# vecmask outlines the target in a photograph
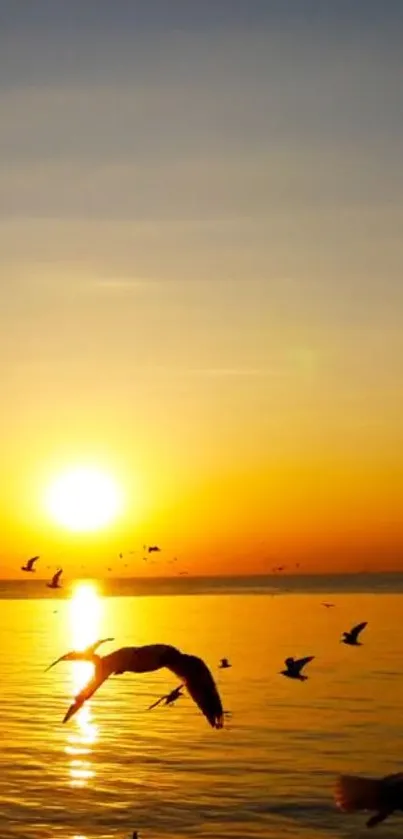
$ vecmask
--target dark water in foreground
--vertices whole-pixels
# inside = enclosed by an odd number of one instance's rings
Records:
[[[402,769],[403,641],[401,634],[403,599],[399,593],[389,593],[397,583],[381,576],[368,592],[368,576],[361,575],[362,591],[357,594],[351,578],[339,578],[337,589],[330,579],[326,589],[317,577],[300,584],[290,578],[275,583],[292,591],[271,596],[272,583],[245,583],[228,594],[228,584],[214,593],[194,595],[197,581],[177,580],[176,594],[107,596],[108,584],[102,584],[103,596],[93,583],[75,583],[64,598],[26,599],[8,583],[1,586],[0,658],[2,741],[0,755],[0,836],[4,839],[129,839],[136,828],[141,838],[206,837],[221,839],[358,837],[367,835],[363,817],[345,817],[335,810],[332,799],[333,780],[339,771],[384,774]],[[87,677],[89,665],[63,663],[47,674],[44,667],[68,648],[83,646],[99,636],[115,635],[116,645],[167,642],[204,657],[216,675],[225,706],[234,714],[223,731],[212,731],[188,697],[181,699],[175,707],[146,711],[148,703],[177,683],[167,671],[139,676],[128,674],[110,679],[79,716],[66,725],[60,723],[72,695]],[[285,656],[316,655],[308,668],[309,681],[295,684],[279,675]],[[369,623],[359,649],[339,645],[340,631],[365,618]],[[377,837],[401,835],[402,823],[398,816],[376,831]],[[224,654],[234,663],[231,670],[219,671],[216,664]],[[322,600],[332,600],[337,607],[325,611]],[[141,584],[113,581],[122,588]],[[193,594],[185,594],[186,585],[193,586]]]

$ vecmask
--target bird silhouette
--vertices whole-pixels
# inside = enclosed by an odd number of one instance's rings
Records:
[[[342,637],[341,642],[348,645],[357,646],[362,644],[358,641],[358,637],[363,630],[367,626],[367,622],[363,622],[353,627],[349,632],[344,632]]]
[[[330,608],[334,608],[335,606],[335,604],[330,602],[322,602],[321,604],[324,608],[328,609]]]
[[[160,552],[162,550],[156,545],[152,545],[154,546],[149,546],[147,550],[148,550],[148,553],[156,552]]]
[[[87,659],[94,661],[95,665],[94,675],[78,694],[66,713],[63,722],[67,722],[99,688],[107,678],[113,674],[119,675],[125,672],[143,673],[155,671],[165,667],[183,681],[190,695],[213,728],[223,728],[223,709],[221,700],[211,672],[203,660],[195,656],[184,654],[173,646],[162,644],[156,644],[141,647],[126,647],[118,649],[103,657],[90,654]],[[82,651],[76,654],[70,654],[70,660],[82,660]]]
[[[149,706],[148,710],[152,710],[163,702],[164,702],[164,705],[171,705],[179,698],[183,695],[182,691],[184,686],[185,685],[181,684],[169,693],[161,697],[155,702]]]
[[[47,587],[51,589],[58,589],[62,587],[59,582],[61,576],[63,572],[63,569],[59,569],[53,576],[51,581],[47,583]]]
[[[301,681],[305,681],[308,677],[302,674],[301,673],[302,669],[311,661],[314,659],[314,656],[309,656],[299,659],[295,659],[292,657],[287,658],[285,661],[286,669],[280,672],[281,674],[289,678],[296,679]]]
[[[230,662],[229,662],[227,658],[222,658],[220,662],[219,667],[221,669],[227,669],[231,667],[232,666]]]
[[[29,558],[25,565],[21,567],[21,570],[25,572],[35,572],[35,569],[36,570],[34,566],[37,561],[40,557],[39,555]]]
[[[80,660],[85,661],[98,660],[99,656],[95,654],[100,645],[114,640],[114,638],[110,637],[109,638],[99,639],[81,651],[71,651],[61,656],[47,667],[45,671],[46,672],[52,668],[58,663],[62,661],[68,661],[72,660],[76,661]]]
[[[364,810],[375,811],[374,815],[370,817],[366,824],[368,828],[374,827],[387,818],[396,810],[403,810],[403,773],[397,773],[380,779],[368,778],[358,776],[342,775],[337,779],[335,793],[335,801],[340,810],[349,813]]]

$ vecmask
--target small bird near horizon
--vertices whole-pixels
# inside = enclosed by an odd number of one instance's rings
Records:
[[[364,629],[367,625],[368,622],[365,621],[355,626],[348,632],[343,632],[341,642],[347,645],[358,646],[363,644],[358,640],[359,635]]]
[[[47,587],[51,589],[58,589],[62,587],[59,581],[61,576],[63,572],[63,569],[59,569],[53,576],[51,581],[47,583]]]
[[[322,602],[321,604],[324,608],[328,609],[330,608],[334,608],[335,606],[335,604],[330,602]]]
[[[310,662],[314,659],[314,656],[310,656],[299,659],[295,659],[292,657],[290,657],[285,660],[286,670],[281,671],[281,675],[283,675],[289,678],[304,681],[309,678],[301,673],[302,669]]]
[[[335,796],[336,805],[342,812],[351,813],[363,810],[376,811],[365,824],[369,828],[374,827],[381,822],[386,820],[395,810],[403,810],[403,773],[396,773],[380,779],[368,778],[357,776],[343,775],[339,777],[336,783]]]
[[[218,729],[222,728],[224,715],[221,699],[216,685],[210,670],[201,658],[183,653],[173,646],[164,644],[154,644],[140,647],[126,647],[118,649],[102,657],[91,653],[87,658],[95,664],[95,671],[93,676],[77,695],[65,715],[63,722],[67,722],[112,674],[119,675],[126,672],[141,673],[151,672],[164,668],[168,669],[183,682],[188,692],[211,726]],[[82,652],[68,654],[70,660],[83,660]]]
[[[183,689],[185,685],[181,684],[169,693],[161,697],[155,702],[150,705],[147,710],[151,710],[155,708],[162,703],[167,706],[168,705],[172,705],[178,699],[183,695]]]
[[[71,651],[61,656],[47,667],[45,671],[46,673],[58,663],[62,661],[69,661],[73,660],[76,661],[80,660],[85,661],[97,660],[100,657],[96,655],[96,651],[100,645],[114,640],[113,636],[108,638],[100,639],[89,645],[83,651]]]
[[[232,666],[228,659],[226,658],[222,658],[220,662],[219,667],[221,669],[227,669],[231,667]]]
[[[25,565],[21,567],[21,570],[25,572],[35,572],[36,570],[34,566],[37,561],[39,560],[40,556],[41,555],[37,555],[27,560]]]

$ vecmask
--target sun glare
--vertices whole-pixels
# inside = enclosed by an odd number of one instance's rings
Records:
[[[71,531],[94,531],[105,527],[115,519],[121,509],[122,503],[121,495],[115,481],[107,474],[94,468],[79,467],[66,472],[57,478],[51,485],[47,493],[46,504],[48,510],[54,520]]]
[[[91,759],[92,750],[98,735],[97,726],[92,722],[90,701],[79,710],[75,720],[75,727],[67,732],[67,743],[65,749],[69,759],[70,782],[73,787],[82,787],[88,784],[95,774]],[[102,600],[98,594],[96,587],[90,583],[80,583],[75,589],[69,605],[71,647],[77,650],[83,649],[98,639],[100,632],[100,626],[102,615]],[[74,696],[88,682],[94,671],[94,665],[90,662],[82,662],[78,661],[73,663],[72,674],[72,691]]]

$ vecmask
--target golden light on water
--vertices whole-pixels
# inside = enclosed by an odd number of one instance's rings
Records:
[[[72,649],[79,650],[84,649],[99,638],[102,614],[102,600],[94,583],[79,583],[75,589],[69,605],[70,642]],[[84,786],[94,777],[95,773],[91,759],[92,748],[98,737],[98,729],[92,720],[90,703],[88,701],[78,712],[72,721],[73,728],[68,734],[65,750],[70,758],[69,764],[70,782],[72,786]],[[92,676],[95,667],[92,663],[79,661],[72,664],[72,696],[76,695]]]

